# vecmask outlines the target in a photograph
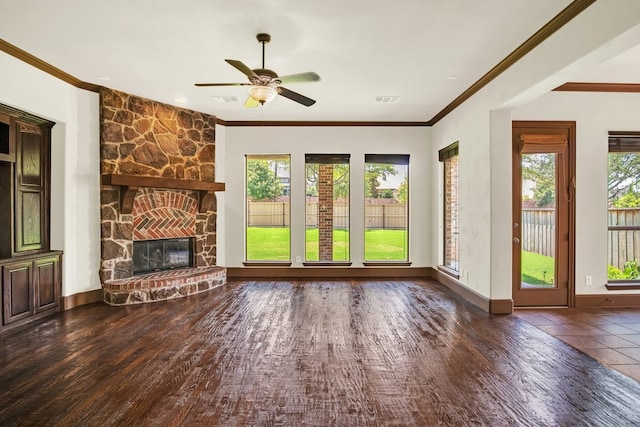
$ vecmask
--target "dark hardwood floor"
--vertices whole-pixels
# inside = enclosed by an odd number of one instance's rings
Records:
[[[0,426],[195,426],[276,425],[297,426],[368,425],[427,426],[437,425],[622,426],[640,425],[640,384],[514,316],[492,316],[466,303],[441,285],[430,281],[240,281],[188,298],[131,307],[112,307],[101,304],[83,306],[0,336]]]

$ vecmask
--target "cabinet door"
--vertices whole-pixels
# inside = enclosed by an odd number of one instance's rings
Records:
[[[59,292],[60,288],[60,259],[57,257],[50,257],[41,259],[34,261],[34,282],[33,286],[36,294],[35,309],[36,313],[47,310],[54,309],[58,306],[58,302],[60,298]]]
[[[48,249],[47,210],[48,204],[47,197],[48,157],[46,135],[40,127],[33,125],[17,122],[17,129],[16,194],[15,216],[15,251],[19,253],[26,251]]]
[[[33,312],[32,270],[33,261],[21,261],[4,265],[2,269],[3,297],[3,323],[7,324],[30,316]]]
[[[12,118],[8,115],[0,112],[0,161],[7,161],[11,162],[15,160],[15,154],[14,139],[11,130]]]

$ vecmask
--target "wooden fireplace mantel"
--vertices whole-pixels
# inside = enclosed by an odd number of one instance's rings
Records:
[[[203,213],[208,210],[215,196],[214,192],[225,191],[225,183],[157,177],[151,177],[117,174],[104,174],[102,177],[102,185],[116,186],[120,187],[120,212],[123,214],[131,214],[133,209],[133,203],[137,192],[140,187],[158,188],[184,190],[193,190],[200,192],[199,205],[199,212]]]

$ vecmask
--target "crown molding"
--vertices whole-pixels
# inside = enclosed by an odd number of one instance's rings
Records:
[[[628,83],[600,83],[578,82],[568,82],[552,90],[555,91],[566,91],[589,92],[612,92],[635,93],[640,93],[640,84]]]
[[[411,127],[430,126],[425,122],[392,122],[370,121],[224,121],[224,126],[253,127],[292,127],[296,126],[303,127]]]
[[[38,69],[70,84],[78,88],[94,92],[99,93],[101,86],[90,83],[84,82],[52,65],[17,47],[9,43],[3,39],[0,39],[0,50]]]

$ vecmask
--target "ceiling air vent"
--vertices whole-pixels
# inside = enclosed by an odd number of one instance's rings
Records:
[[[386,103],[384,104],[391,103],[398,103],[400,99],[400,96],[378,96],[374,97],[374,102],[377,103]]]
[[[237,96],[214,96],[212,97],[216,102],[223,103],[227,103],[240,102],[240,98]]]

